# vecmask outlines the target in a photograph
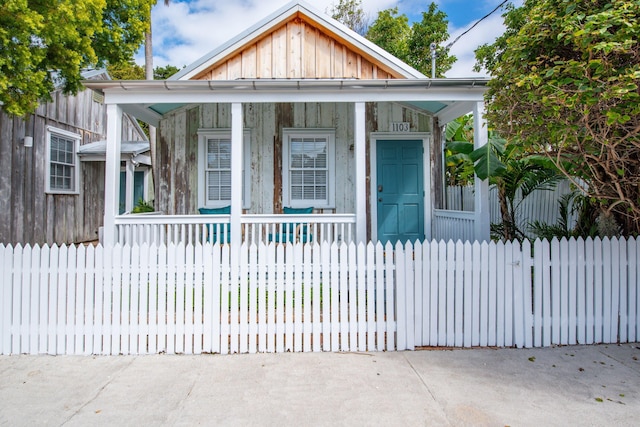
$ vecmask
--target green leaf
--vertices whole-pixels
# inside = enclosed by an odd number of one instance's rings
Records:
[[[115,64],[131,59],[140,46],[149,27],[150,9],[157,0],[94,0],[20,1],[10,0],[3,3],[3,9],[0,13],[0,81],[0,102],[5,112],[22,116],[34,111],[41,100],[49,99],[52,91],[58,86],[66,93],[76,93],[81,87],[81,73],[82,69],[100,67],[106,63]]]
[[[466,141],[451,141],[446,143],[445,148],[453,152],[453,153],[457,153],[470,154],[474,150],[473,143]]]
[[[471,159],[475,162],[475,174],[482,180],[502,175],[506,171],[506,167],[497,156],[495,146],[491,142],[473,151],[470,155]]]
[[[445,136],[447,141],[449,141],[453,140],[458,133],[458,132],[463,125],[459,122],[457,121],[458,120],[447,123],[446,128],[446,134]]]

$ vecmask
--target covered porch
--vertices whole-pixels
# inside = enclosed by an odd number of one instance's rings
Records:
[[[284,243],[389,241],[379,234],[384,222],[402,223],[402,216],[389,219],[379,203],[381,190],[379,159],[375,151],[381,144],[410,139],[421,144],[424,173],[420,178],[422,193],[418,209],[424,220],[421,233],[414,240],[444,239],[489,240],[488,184],[476,179],[475,212],[463,213],[441,210],[441,164],[442,128],[447,122],[470,112],[474,114],[476,146],[487,142],[487,131],[483,116],[486,79],[419,79],[409,80],[307,79],[240,79],[231,81],[125,81],[86,82],[87,87],[104,92],[108,117],[105,192],[104,244],[154,242],[158,244],[182,243]],[[339,200],[320,207],[309,201],[310,212],[294,209],[285,214],[284,207],[308,207],[277,189],[289,175],[276,173],[279,153],[273,154],[269,151],[281,133],[290,131],[286,124],[262,125],[263,110],[282,105],[291,105],[291,127],[300,130],[333,128],[338,160],[327,177],[335,187]],[[123,110],[160,129],[159,144],[171,143],[174,150],[181,153],[182,160],[178,161],[155,155],[156,170],[166,167],[165,178],[157,179],[156,195],[178,197],[188,201],[177,207],[167,203],[152,214],[118,215],[118,198],[121,143],[118,124]],[[229,201],[203,202],[204,181],[175,178],[181,173],[198,168],[204,157],[182,154],[190,139],[204,141],[211,130],[224,129],[229,135]],[[296,116],[299,105],[313,105],[333,111],[329,122]],[[171,130],[171,138],[165,128],[171,115],[190,106],[205,106],[186,116],[182,131]],[[206,110],[218,107],[223,120],[207,126]],[[272,170],[256,164],[266,155],[273,156]],[[267,179],[253,179],[257,175],[274,174]],[[260,197],[270,199],[271,203],[256,202]],[[207,213],[204,207],[213,207],[217,213]],[[247,144],[247,132],[251,133],[251,142]]]

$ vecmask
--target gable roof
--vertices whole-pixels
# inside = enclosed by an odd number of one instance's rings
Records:
[[[366,69],[370,64],[374,72],[363,74],[363,78],[376,78],[377,70],[380,70],[380,78],[424,79],[426,76],[340,23],[302,1],[293,1],[217,48],[213,50],[172,76],[168,80],[189,80],[198,79],[213,80],[218,78],[229,80],[240,78],[360,78],[360,69]],[[242,56],[246,57],[258,55],[261,47],[269,37],[280,38],[283,43],[292,43],[284,39],[293,32],[287,26],[293,26],[300,36],[301,42],[297,60],[315,62],[315,56],[320,61],[328,62],[328,56],[344,56],[346,62],[357,62],[350,71],[345,67],[333,72],[316,70],[311,72],[302,70],[298,73],[288,70],[269,70],[256,75],[250,71],[227,72],[227,61],[238,63],[243,61]],[[316,50],[316,39],[318,45],[327,45],[323,54],[321,46],[314,53],[302,52],[306,46]],[[291,61],[291,49],[281,49],[283,55],[290,55],[287,62]],[[219,67],[225,67],[224,75],[215,77],[222,72],[216,72]],[[277,55],[268,51],[266,60]],[[278,65],[277,58],[273,58],[274,68]],[[312,38],[311,42],[305,42],[304,37]]]

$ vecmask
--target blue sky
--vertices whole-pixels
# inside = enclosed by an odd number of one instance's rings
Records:
[[[238,1],[202,0],[172,0],[170,6],[164,6],[164,2],[159,0],[152,12],[154,56],[154,66],[171,64],[180,67],[189,64],[291,1],[289,0],[242,0]],[[452,48],[452,53],[458,57],[458,61],[447,75],[449,77],[465,77],[485,75],[471,71],[474,63],[473,51],[478,45],[491,42],[504,31],[500,10],[459,40]],[[452,40],[475,22],[496,7],[503,0],[435,0],[439,7],[447,14],[449,21],[449,33]],[[400,13],[406,14],[411,21],[421,19],[421,12],[427,10],[430,1],[408,0],[362,0],[362,7],[372,20],[377,16],[378,11],[398,6]],[[320,11],[327,11],[336,0],[305,0],[308,4]],[[143,57],[140,53],[137,58],[138,63],[143,64]],[[523,0],[515,0],[515,4],[521,4]]]
[[[436,2],[441,10],[447,14],[450,24],[457,28],[466,26],[468,23],[478,19],[490,12],[496,6],[502,1],[476,0],[441,0]],[[407,0],[398,2],[398,6],[400,11],[405,13],[412,21],[421,19],[421,11],[426,10],[430,2],[428,1]]]

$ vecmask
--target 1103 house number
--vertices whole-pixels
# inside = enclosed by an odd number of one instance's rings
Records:
[[[408,122],[392,122],[391,125],[391,132],[410,132],[410,123]]]

